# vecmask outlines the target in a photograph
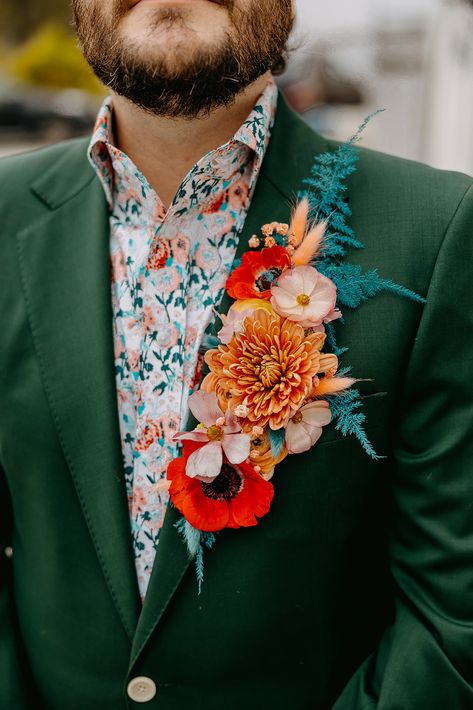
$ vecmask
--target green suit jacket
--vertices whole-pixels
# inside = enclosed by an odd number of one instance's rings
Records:
[[[367,247],[348,258],[427,296],[426,307],[385,293],[345,316],[345,325],[337,324],[340,346],[350,347],[345,359],[357,377],[373,379],[362,383],[369,436],[384,459],[371,461],[354,439],[344,438],[330,425],[318,445],[306,454],[290,457],[277,468],[273,508],[256,528],[221,533],[213,550],[207,554],[205,583],[199,597],[193,568],[174,525],[178,513],[168,508],[146,601],[141,609],[135,574],[120,447],[114,373],[109,268],[108,216],[103,190],[86,158],[86,140],[77,140],[0,162],[0,455],[1,549],[13,547],[13,554],[1,555],[0,600],[0,710],[115,710],[138,707],[125,693],[129,679],[145,675],[156,682],[157,695],[147,706],[159,710],[315,709],[356,710],[465,710],[473,708],[473,180],[364,150],[348,191],[356,233]],[[239,247],[265,222],[288,220],[289,207],[318,153],[334,147],[312,132],[280,101],[277,121]]]

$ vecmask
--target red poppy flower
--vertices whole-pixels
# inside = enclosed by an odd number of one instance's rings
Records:
[[[291,267],[291,260],[286,248],[279,246],[266,248],[259,252],[246,252],[242,258],[242,263],[229,277],[226,284],[226,289],[231,298],[239,300],[255,298],[270,300],[271,296],[271,287],[277,280],[281,273]]]
[[[183,456],[172,461],[168,466],[167,477],[171,481],[170,492],[171,501],[193,527],[204,532],[216,532],[225,528],[251,527],[257,525],[257,517],[263,517],[269,510],[274,492],[272,484],[264,480],[250,465],[245,463],[235,466],[224,463],[220,475],[209,484],[186,476],[186,464],[189,457],[201,444],[191,441],[185,441]]]

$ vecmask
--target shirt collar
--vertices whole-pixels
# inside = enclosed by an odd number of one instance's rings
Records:
[[[256,158],[252,178],[250,184],[250,189],[254,186],[270,139],[271,131],[275,121],[278,93],[277,87],[272,77],[249,115],[231,139],[226,144],[207,154],[199,163],[203,161],[214,166],[218,159],[218,154],[223,154],[228,146],[235,143],[245,146],[254,152]],[[101,182],[110,207],[112,209],[114,197],[114,185],[116,181],[116,157],[125,155],[115,146],[113,123],[113,98],[109,95],[104,101],[98,114],[88,150],[88,157]],[[135,167],[135,174],[140,176],[140,181],[148,182]]]

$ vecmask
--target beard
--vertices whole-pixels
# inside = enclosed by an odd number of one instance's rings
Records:
[[[138,42],[121,31],[120,24],[129,11],[128,0],[116,0],[108,17],[103,8],[103,0],[97,0],[92,6],[82,0],[72,0],[76,31],[82,52],[98,78],[110,89],[148,112],[164,117],[192,119],[209,113],[218,107],[230,105],[242,91],[264,74],[281,64],[293,22],[292,0],[247,0],[244,8],[239,5],[240,0],[222,0],[221,4],[229,17],[229,24],[219,41],[208,44],[203,41],[192,47],[185,40],[187,14],[184,8],[154,8],[149,15],[149,34],[156,32],[158,39],[153,44],[153,53],[149,52]],[[177,42],[171,51],[159,48],[159,32],[173,32],[177,37],[182,30],[184,35]]]

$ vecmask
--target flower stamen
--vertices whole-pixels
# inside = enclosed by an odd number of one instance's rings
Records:
[[[213,425],[207,429],[207,435],[210,441],[214,442],[217,441],[222,441],[224,437],[224,430],[221,426]]]
[[[311,297],[306,294],[300,294],[297,298],[296,300],[298,304],[299,305],[305,307],[309,305],[311,301]]]

